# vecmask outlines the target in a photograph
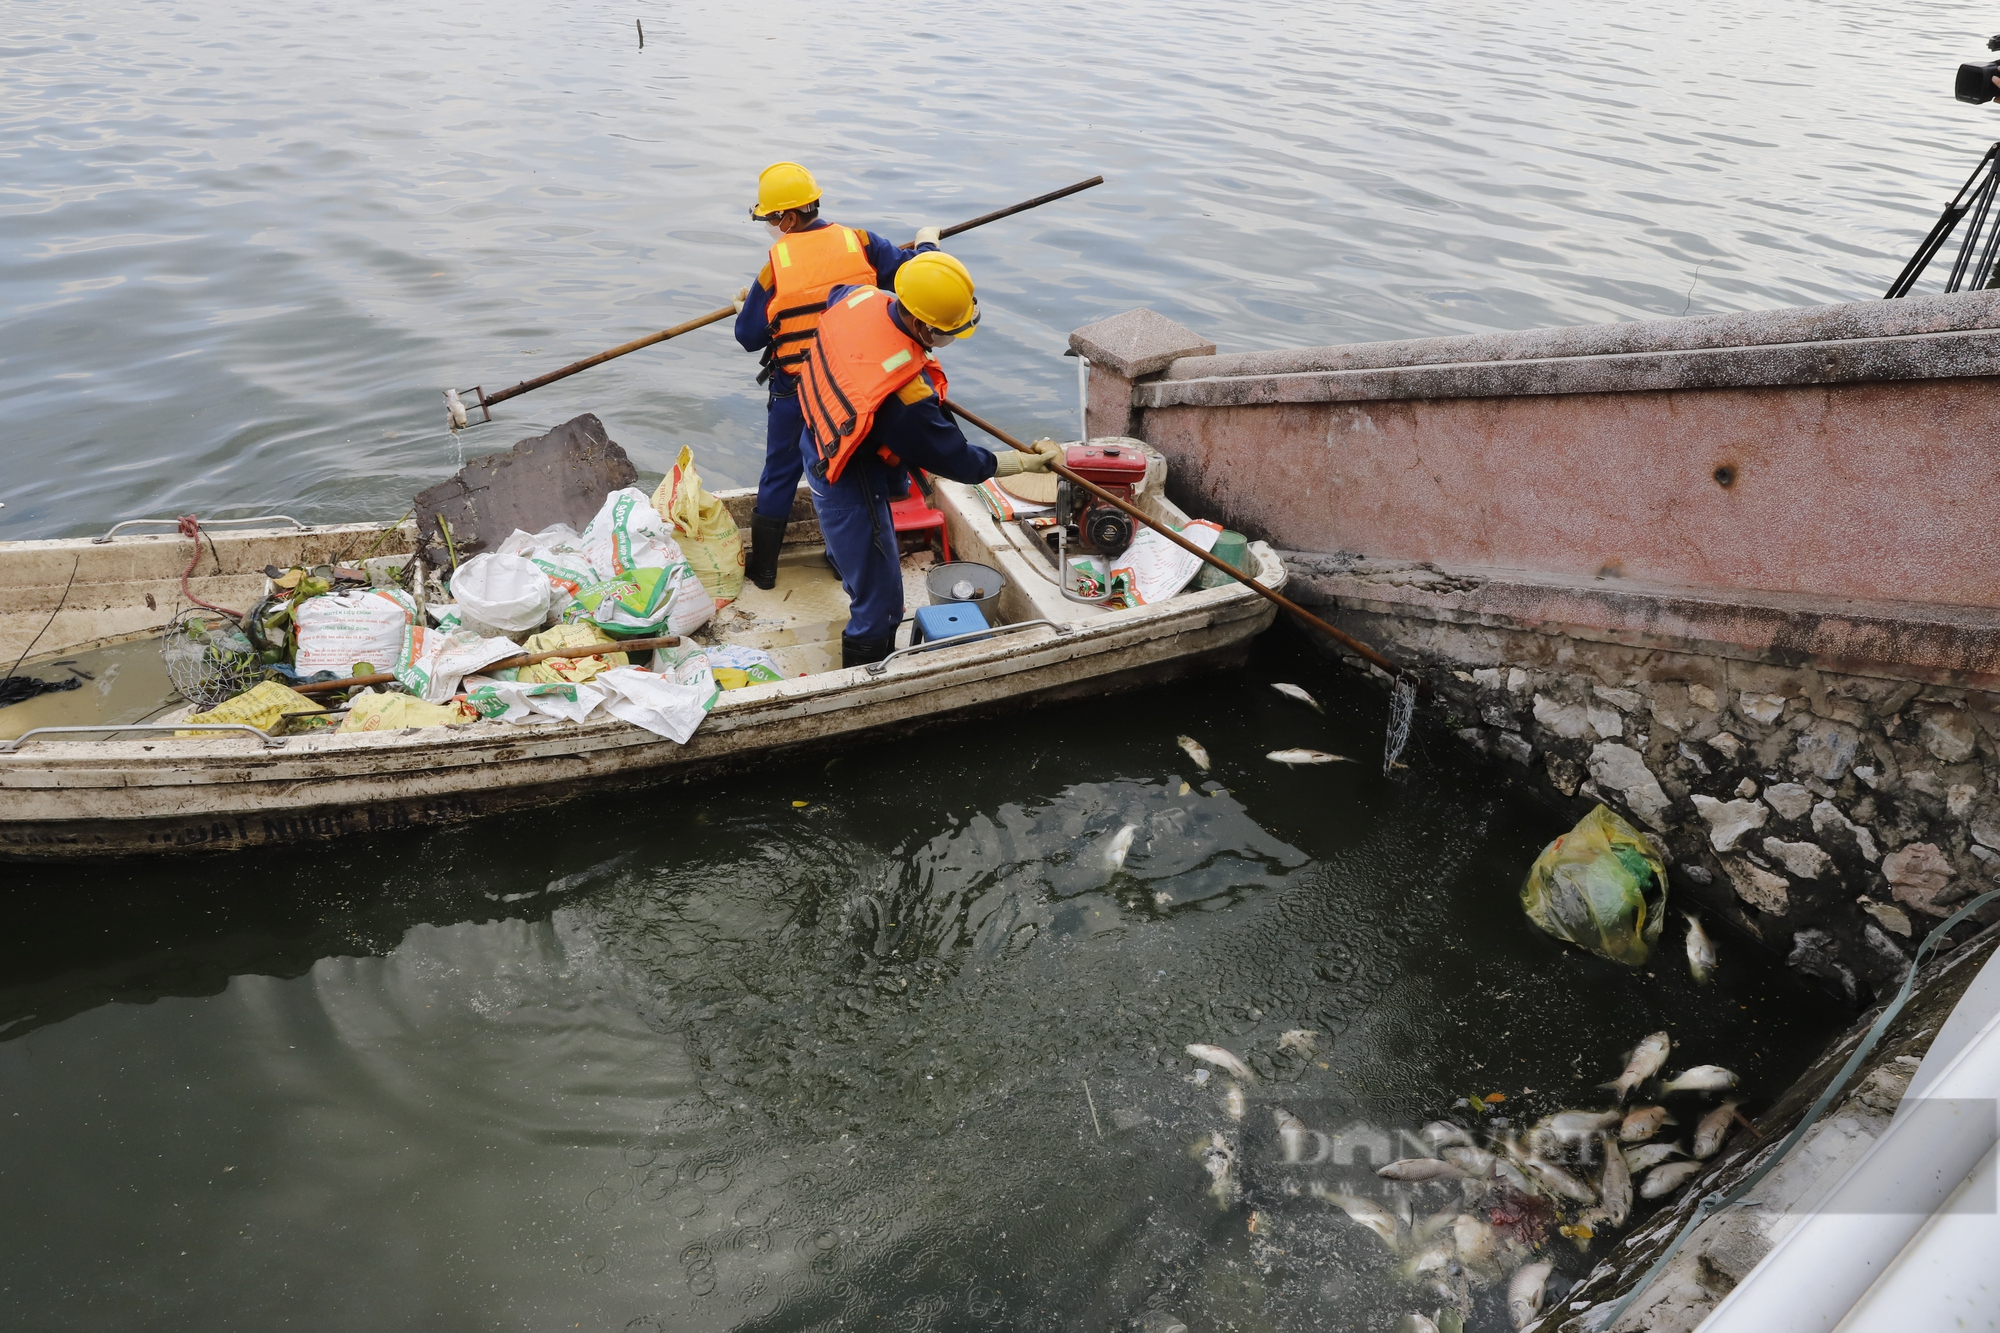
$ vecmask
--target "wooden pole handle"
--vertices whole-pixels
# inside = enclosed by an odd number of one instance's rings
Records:
[[[680,636],[664,636],[549,650],[517,656],[487,664],[479,669],[485,671],[524,667],[557,658],[573,659],[617,652],[629,652],[681,645]],[[392,673],[376,673],[334,680],[302,683],[290,687],[297,693],[306,694],[340,690],[393,682],[398,678]]]

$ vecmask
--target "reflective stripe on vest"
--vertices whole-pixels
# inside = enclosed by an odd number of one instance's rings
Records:
[[[888,294],[873,287],[863,287],[825,311],[801,371],[800,402],[816,457],[812,464],[816,475],[837,482],[849,460],[866,442],[874,426],[876,412],[886,398],[925,374],[940,400],[948,391],[948,382],[936,358],[894,323]],[[886,446],[878,445],[875,452],[890,464],[899,461]]]
[[[836,225],[787,235],[772,247],[769,258],[773,286],[768,303],[770,343],[766,362],[796,374],[825,309],[828,291],[838,285],[871,285],[877,280],[861,233]]]

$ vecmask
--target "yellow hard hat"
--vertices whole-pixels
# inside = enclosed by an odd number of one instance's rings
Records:
[[[911,315],[934,328],[960,338],[971,337],[979,320],[973,280],[966,266],[956,258],[940,251],[927,251],[914,256],[897,270],[894,293]]]
[[[765,168],[759,177],[757,202],[750,212],[753,219],[763,220],[789,210],[804,208],[820,199],[821,191],[811,173],[802,165],[792,162],[779,162]]]

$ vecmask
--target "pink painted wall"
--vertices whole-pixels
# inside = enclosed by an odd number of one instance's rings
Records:
[[[2000,377],[1844,384],[1485,398],[1162,407],[1143,412],[1143,434],[1173,461],[1172,492],[1282,548],[1583,576],[1604,575],[1655,584],[2000,607]],[[1727,489],[1713,478],[1722,465],[1736,472]]]

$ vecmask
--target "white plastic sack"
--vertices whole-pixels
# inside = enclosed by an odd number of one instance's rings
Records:
[[[566,524],[556,524],[532,534],[516,529],[494,554],[524,557],[538,569],[550,585],[549,612],[560,615],[582,588],[597,582],[582,549],[580,536]]]
[[[398,664],[408,632],[417,621],[417,607],[409,595],[398,588],[372,588],[343,592],[331,592],[307,599],[296,610],[298,649],[294,668],[306,678],[327,670],[343,676],[355,674],[356,665],[365,665],[369,672],[392,671]]]
[[[1203,564],[1198,558],[1174,545],[1149,527],[1141,531],[1123,554],[1111,560],[1111,604],[1128,608],[1159,602],[1176,595],[1191,581]],[[1183,539],[1205,551],[1210,550],[1224,529],[1210,520],[1192,520],[1178,533]]]
[[[440,704],[449,701],[458,691],[463,677],[497,661],[520,655],[522,648],[507,639],[483,637],[472,631],[432,629],[411,625],[393,670],[397,680],[426,702]]]
[[[464,562],[451,577],[450,588],[463,620],[491,628],[503,634],[525,634],[541,629],[548,618],[551,584],[541,569],[521,554],[483,553]]]
[[[703,649],[689,648],[655,651],[655,670],[628,666],[608,669],[587,682],[530,684],[476,677],[466,681],[468,701],[486,718],[517,723],[580,722],[607,714],[684,745],[713,705],[719,692]]]
[[[579,547],[596,584],[581,589],[577,596],[592,620],[609,633],[622,637],[690,633],[714,615],[714,602],[682,554],[668,523],[652,506],[649,497],[634,487],[611,492],[580,538]]]

